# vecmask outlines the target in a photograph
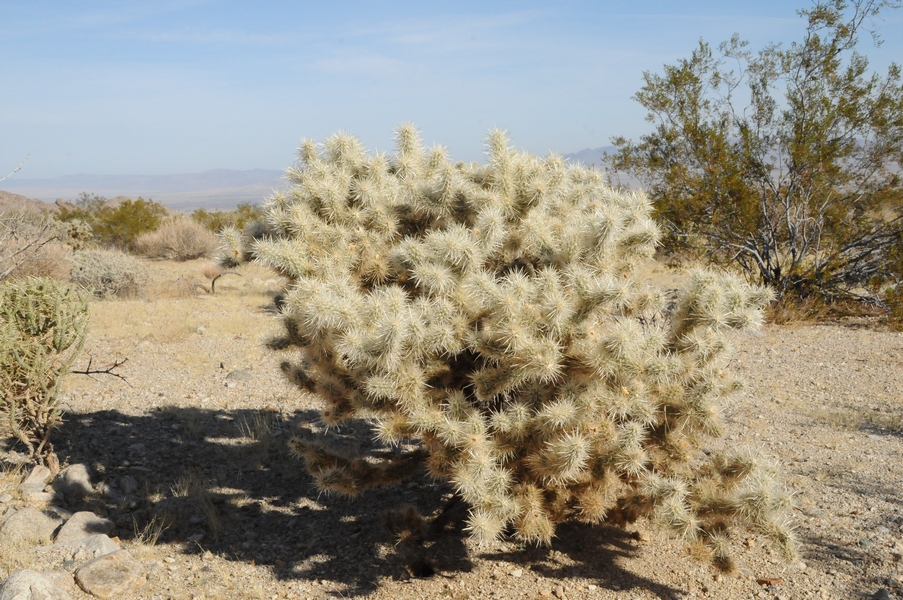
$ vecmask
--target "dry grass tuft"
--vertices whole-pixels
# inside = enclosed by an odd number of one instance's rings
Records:
[[[188,216],[178,216],[170,219],[155,231],[143,234],[137,239],[136,248],[138,253],[149,258],[169,259],[182,261],[195,259],[207,256],[213,252],[218,245],[218,238],[204,227]]]

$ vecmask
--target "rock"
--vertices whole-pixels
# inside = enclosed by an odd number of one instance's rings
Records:
[[[15,498],[10,494],[6,493],[1,495],[0,496],[0,504],[5,504],[13,500]]]
[[[872,596],[872,600],[891,600],[889,592],[886,588],[881,588]]]
[[[71,596],[57,582],[41,573],[29,570],[22,569],[13,572],[0,588],[0,600],[71,600]]]
[[[118,551],[120,548],[119,544],[105,534],[95,534],[78,539],[55,543],[41,550],[63,549],[68,550],[70,556],[74,556],[83,550],[83,552],[92,558],[98,557]]]
[[[29,474],[23,481],[21,485],[40,485],[42,489],[49,482],[52,477],[52,471],[47,467],[40,465],[36,465]]]
[[[80,588],[86,592],[104,600],[122,596],[144,581],[143,567],[125,550],[117,551],[91,560],[78,567],[75,572],[75,579]]]
[[[126,475],[119,479],[118,485],[119,489],[124,496],[130,495],[138,489],[139,485],[135,478],[129,475]]]
[[[33,507],[44,507],[50,504],[55,498],[55,494],[41,491],[42,492],[31,492],[24,495],[23,499],[26,505]]]
[[[232,371],[226,375],[226,379],[234,380],[247,381],[251,381],[255,378],[251,372],[244,370],[236,370]]]
[[[20,493],[24,496],[36,493],[43,493],[48,481],[52,478],[52,471],[47,467],[37,464],[19,486]]]
[[[512,571],[511,570],[511,575],[516,578],[522,577],[523,573],[523,569],[519,568],[517,568]]]
[[[99,517],[89,511],[76,512],[62,527],[57,534],[55,541],[58,543],[63,543],[84,538],[88,536],[100,534],[109,534],[113,529],[114,523],[107,519]]]
[[[54,490],[68,503],[78,503],[84,500],[85,497],[93,492],[93,488],[91,482],[90,473],[86,465],[78,463],[69,466],[61,471],[53,483]]]
[[[31,508],[25,508],[16,512],[7,519],[0,531],[0,545],[8,543],[19,543],[44,544],[52,538],[54,531],[64,522],[58,515]]]

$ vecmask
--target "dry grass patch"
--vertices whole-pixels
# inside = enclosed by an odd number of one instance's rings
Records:
[[[856,431],[867,431],[884,432],[899,435],[903,434],[903,414],[899,409],[895,411],[889,410],[880,410],[865,408],[853,408],[827,407],[818,409],[812,412],[813,417],[837,430]]]
[[[144,261],[149,275],[146,298],[114,302],[98,301],[91,304],[91,331],[94,336],[117,339],[146,339],[163,343],[179,341],[194,335],[246,335],[251,332],[265,331],[269,327],[267,309],[272,303],[272,296],[282,285],[268,270],[253,265],[241,271],[242,277],[224,278],[218,282],[216,296],[203,292],[202,277],[210,265],[209,261],[195,261],[180,263],[169,261]]]

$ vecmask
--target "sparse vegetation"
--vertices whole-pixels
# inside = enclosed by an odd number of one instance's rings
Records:
[[[57,220],[67,223],[77,223],[90,228],[93,244],[105,247],[113,247],[126,251],[133,251],[138,238],[143,234],[154,231],[161,225],[168,214],[168,210],[160,204],[143,198],[127,199],[115,204],[100,196],[82,193],[74,205],[63,204],[56,213]]]
[[[140,235],[137,239],[135,246],[137,253],[150,258],[161,258],[179,260],[191,260],[207,256],[214,251],[218,244],[216,236],[191,218],[184,216],[176,216],[165,221],[157,230]]]
[[[28,212],[0,212],[0,281],[31,276],[46,276],[64,280],[68,278],[71,266],[69,247],[60,241],[65,237],[59,226],[45,214]]]
[[[52,430],[60,422],[59,401],[59,386],[84,344],[88,317],[87,300],[84,295],[53,280],[44,278],[29,278],[0,285],[0,383],[2,427],[27,449],[30,460],[58,471],[59,465],[49,438]]]
[[[706,548],[718,566],[728,569],[727,526],[745,524],[765,533],[787,557],[794,555],[792,536],[783,516],[790,503],[770,463],[754,453],[735,451],[705,456],[699,446],[720,432],[717,404],[738,387],[727,372],[728,331],[756,326],[771,293],[722,274],[698,271],[669,312],[664,297],[635,278],[636,265],[652,254],[659,235],[644,194],[613,191],[597,171],[567,166],[560,157],[539,158],[511,150],[502,131],[490,134],[488,166],[449,163],[443,148],[424,149],[413,126],[399,128],[395,157],[369,156],[354,137],[333,135],[322,149],[309,140],[300,147],[300,166],[286,170],[293,193],[273,196],[265,206],[268,223],[277,236],[253,243],[251,254],[291,280],[284,307],[286,334],[270,345],[301,354],[282,366],[293,383],[323,399],[322,421],[330,426],[358,416],[369,419],[380,443],[408,448],[376,459],[344,455],[321,437],[301,437],[292,443],[321,490],[349,495],[406,479],[424,464],[435,477],[449,480],[470,507],[468,530],[477,541],[494,540],[510,527],[522,542],[550,544],[557,523],[568,519],[624,525],[644,516]],[[246,253],[237,247],[226,260],[237,260]]]
[[[201,208],[192,212],[191,217],[213,233],[219,233],[224,229],[229,227],[241,230],[253,223],[263,220],[263,212],[258,205],[246,203],[240,203],[234,211],[208,211]]]
[[[137,296],[146,279],[145,268],[139,260],[121,251],[113,249],[89,249],[75,252],[73,256],[74,267],[71,274],[72,282],[92,292],[95,296],[103,298],[132,298]]]

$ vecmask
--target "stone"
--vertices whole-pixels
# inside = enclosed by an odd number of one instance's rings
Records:
[[[71,595],[53,579],[41,573],[24,569],[13,572],[0,588],[0,600],[71,600]]]
[[[255,378],[251,372],[244,370],[236,370],[232,371],[226,375],[226,379],[233,380],[247,381],[251,381]]]
[[[46,550],[57,549],[64,549],[69,551],[69,554],[74,556],[83,550],[86,554],[92,558],[101,556],[115,552],[121,549],[119,545],[106,534],[94,534],[78,539],[70,540],[62,542],[57,542],[45,548]]]
[[[17,543],[44,544],[52,538],[54,531],[64,522],[58,515],[38,510],[34,508],[24,508],[16,512],[7,519],[0,530],[0,545],[8,543]]]
[[[82,590],[103,600],[117,598],[128,593],[144,581],[144,572],[140,563],[126,550],[118,551],[98,557],[83,564],[76,569],[75,574],[76,582]]]
[[[22,482],[21,486],[31,486],[33,485],[38,486],[42,490],[50,480],[52,477],[52,471],[48,468],[42,465],[36,465],[31,471],[29,475]]]
[[[108,534],[114,529],[114,523],[107,519],[99,517],[88,511],[82,511],[74,514],[60,529],[55,539],[56,543],[62,543],[80,539],[88,536],[100,534]]]
[[[93,493],[93,487],[91,481],[90,473],[87,466],[80,463],[76,463],[62,470],[54,481],[53,486],[54,490],[67,502],[71,504],[83,501],[85,497]]]
[[[119,479],[118,485],[119,489],[124,496],[132,495],[139,487],[137,480],[133,477],[129,475],[126,475]]]
[[[31,492],[23,495],[23,499],[26,505],[33,507],[45,507],[55,500],[55,494],[47,492],[40,491],[38,492]]]
[[[891,600],[889,592],[886,588],[881,588],[872,596],[872,600]]]

